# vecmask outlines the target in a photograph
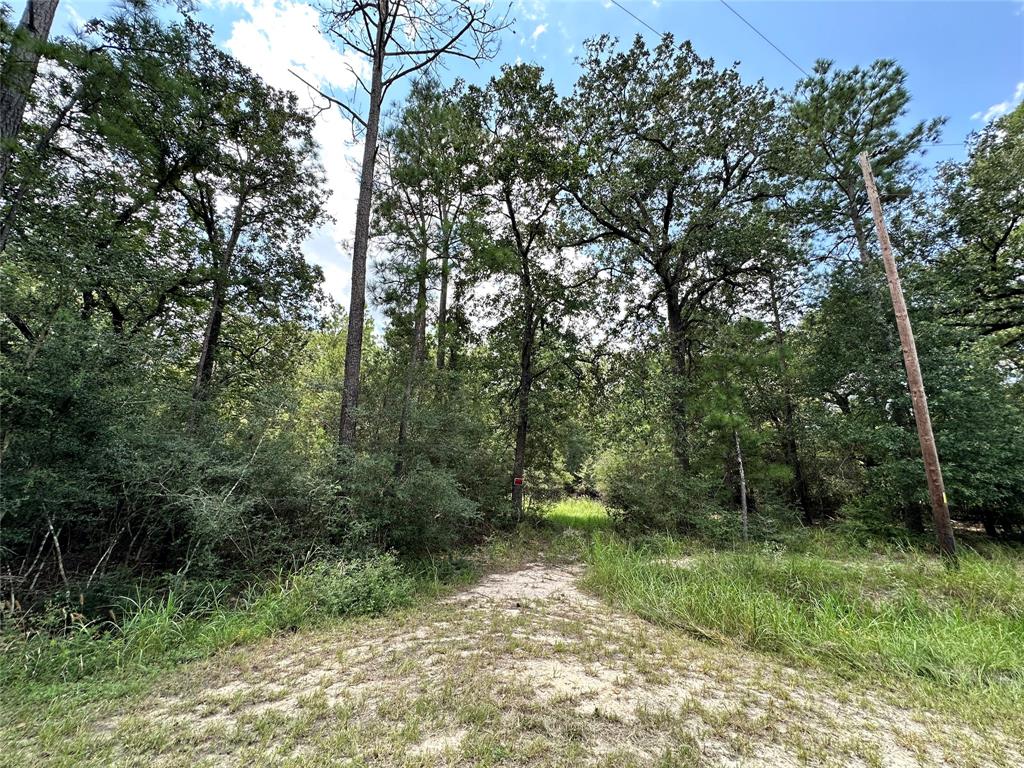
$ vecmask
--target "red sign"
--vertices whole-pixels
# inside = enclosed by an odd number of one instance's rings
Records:
[[[513,484],[516,486],[522,486],[523,484],[523,478],[521,477],[515,477],[513,480]]]

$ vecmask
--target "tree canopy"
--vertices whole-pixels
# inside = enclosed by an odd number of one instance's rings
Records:
[[[368,108],[347,104],[366,141],[355,252],[369,258],[371,313],[365,314],[358,262],[347,312],[324,293],[322,271],[306,257],[305,243],[326,220],[327,187],[313,131],[317,114],[302,97],[272,87],[215,44],[212,30],[189,17],[133,4],[39,50],[54,66],[35,66],[18,134],[8,137],[0,236],[3,491],[0,518],[1,565],[16,598],[115,571],[174,573],[268,567],[314,548],[337,552],[391,549],[418,556],[450,550],[527,518],[546,501],[567,493],[600,495],[626,528],[767,539],[797,525],[832,525],[862,537],[914,537],[926,527],[927,490],[898,343],[856,157],[866,151],[874,164],[906,290],[955,522],[999,536],[1019,536],[1024,525],[1024,187],[1024,106],[969,135],[966,159],[929,169],[922,160],[943,119],[907,122],[911,99],[904,70],[889,60],[847,70],[825,61],[787,93],[749,81],[668,35],[655,44],[602,37],[588,42],[572,91],[560,94],[539,64],[510,64],[485,82],[448,81],[438,64],[444,56],[487,57],[504,22],[480,4],[375,3],[324,7],[324,31],[368,58]],[[24,33],[4,17],[5,51],[22,57]],[[392,109],[385,106],[386,87],[407,76],[409,89]]]

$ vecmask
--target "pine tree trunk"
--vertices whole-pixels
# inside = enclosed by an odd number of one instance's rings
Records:
[[[21,127],[28,98],[36,76],[42,44],[46,42],[58,5],[58,0],[28,0],[20,22],[15,34],[15,43],[9,48],[7,58],[3,63],[0,79],[0,191],[3,186],[11,161],[10,145],[17,137]]]
[[[742,534],[744,540],[748,539],[749,526],[748,519],[747,487],[746,482],[745,470],[741,446],[737,430],[733,429],[733,434],[736,452],[738,467],[740,491]]]
[[[461,303],[464,291],[464,284],[463,280],[456,278],[454,288],[453,302],[451,314],[453,322],[452,334],[448,341],[449,350],[447,364],[448,369],[452,371],[456,370],[460,361],[459,356],[459,349],[464,321]]]
[[[421,256],[418,268],[417,296],[415,305],[411,344],[410,364],[407,370],[401,409],[397,450],[396,475],[400,475],[403,470],[405,446],[407,440],[409,412],[410,412],[417,373],[426,356],[426,340],[427,272],[426,251]]]
[[[688,374],[688,339],[676,288],[670,285],[666,287],[666,305],[669,336],[669,351],[673,366],[673,380],[670,387],[670,403],[673,437],[673,450],[681,470],[685,472],[689,471],[689,446],[685,386]]]
[[[447,298],[449,275],[449,250],[448,239],[446,236],[442,246],[440,294],[438,307],[436,365],[438,371],[444,368],[446,353],[447,319]]]
[[[346,447],[355,447],[362,347],[365,316],[366,257],[368,248],[376,156],[383,88],[383,55],[379,52],[374,58],[364,147],[354,237],[351,289],[342,397],[339,419],[339,445]]]
[[[795,435],[794,400],[789,384],[784,332],[782,328],[781,315],[774,277],[769,275],[769,286],[774,332],[779,362],[779,368],[783,397],[783,432],[784,453],[787,463],[793,472],[793,494],[797,503],[801,510],[803,522],[807,525],[812,524],[814,519],[813,511]]]
[[[858,253],[861,264],[865,266],[871,264],[870,252],[868,248],[868,240],[863,220],[857,208],[854,194],[851,189],[844,189],[848,200],[847,211],[854,229],[858,249]]]

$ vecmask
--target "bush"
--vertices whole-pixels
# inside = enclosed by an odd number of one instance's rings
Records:
[[[355,548],[376,547],[382,549],[392,549],[415,555],[446,550],[472,539],[479,530],[481,516],[478,504],[465,496],[453,472],[419,461],[404,469],[401,475],[396,475],[394,458],[390,453],[352,455],[344,461],[344,477],[342,483],[350,516],[350,542]]]
[[[293,576],[287,593],[292,602],[308,611],[308,618],[315,621],[350,615],[379,615],[410,603],[415,585],[392,555],[382,555],[353,562],[317,562],[305,567]]]
[[[721,484],[720,478],[708,478],[698,475],[682,476],[674,458],[666,452],[649,451],[636,456],[610,451],[602,455],[597,466],[598,487],[602,497],[612,509],[612,515],[623,528],[631,531],[689,533],[715,540],[739,538],[741,526],[738,510],[725,508],[715,496]]]

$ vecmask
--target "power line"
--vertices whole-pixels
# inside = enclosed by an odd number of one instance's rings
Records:
[[[615,5],[633,18],[638,22],[653,32],[660,37],[664,36],[664,34],[642,19],[616,0],[609,0]]]
[[[720,0],[720,2],[781,55],[796,68],[807,77],[812,77],[809,73],[749,21],[737,11],[725,0]]]
[[[799,71],[807,77],[812,77],[809,73],[742,15],[737,11],[725,0],[719,0],[723,5],[766,42]],[[661,38],[664,34],[616,0],[609,1],[645,27]],[[966,142],[954,142],[950,143],[932,143],[927,146],[939,147],[966,146]]]
[[[810,74],[743,16],[724,0],[719,1],[734,14],[764,40],[790,63],[806,76],[810,78]],[[617,0],[610,0],[610,2],[626,13],[642,25],[660,37],[665,35],[639,16],[631,11]]]

